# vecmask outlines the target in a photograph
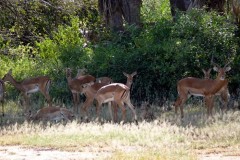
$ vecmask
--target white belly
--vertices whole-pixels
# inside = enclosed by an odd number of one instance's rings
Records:
[[[34,87],[36,88],[32,88],[32,89],[27,91],[27,93],[34,93],[39,91],[39,86]]]
[[[114,98],[112,96],[111,98],[105,99],[103,103],[107,103],[108,102],[114,101]]]

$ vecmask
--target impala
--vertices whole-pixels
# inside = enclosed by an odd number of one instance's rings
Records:
[[[113,80],[111,78],[107,77],[98,77],[97,79],[96,77],[96,82],[101,83],[108,84],[113,83]]]
[[[98,90],[102,87],[106,85],[108,85],[108,83],[100,83],[96,82],[93,84],[86,84],[82,85],[83,89],[82,93],[85,95],[86,99],[82,107],[83,113],[84,111],[85,118],[87,121],[88,117],[88,113],[87,111],[89,106],[93,103],[94,99],[95,96]],[[111,115],[112,117],[112,114]]]
[[[95,80],[95,77],[94,77],[90,75],[81,76],[80,78],[72,78],[72,72],[70,68],[67,68],[66,71],[66,75],[68,86],[71,91],[73,98],[74,110],[73,108],[74,113],[78,113],[79,97],[79,93],[82,93],[82,85],[87,83],[91,83],[92,81],[92,84]]]
[[[227,72],[232,68],[226,66],[230,63],[227,64],[222,68],[218,65],[212,62],[213,66],[214,64],[213,70],[219,73],[218,74],[216,78],[217,79],[201,79],[192,77],[188,77],[180,80],[177,84],[178,97],[175,103],[174,102],[175,110],[176,114],[179,106],[180,106],[181,114],[181,118],[183,118],[184,117],[183,112],[183,105],[186,101],[188,99],[188,95],[200,96],[204,96],[205,98],[207,109],[208,116],[211,115],[212,117],[213,99],[217,92],[221,91],[224,87],[228,85],[228,80],[225,79],[226,73]]]
[[[109,84],[113,82],[111,78],[107,77],[98,77],[97,79],[96,77],[96,82],[99,83]],[[82,69],[78,69],[78,72],[76,78],[80,78],[81,80],[81,77],[85,75],[87,71],[88,70],[84,68]]]
[[[20,82],[17,81],[13,78],[12,73],[12,69],[10,69],[7,74],[3,77],[3,81],[6,82],[8,81],[9,82],[18,90],[20,91],[24,98],[24,100],[27,106],[27,109],[29,109],[29,94],[35,93],[39,91],[43,94],[49,105],[50,107],[52,104],[51,99],[49,94],[49,90],[51,82],[50,78],[47,76],[40,76],[23,80]],[[26,111],[26,108],[25,109]]]
[[[2,107],[2,116],[4,116],[4,93],[5,89],[4,88],[4,83],[0,78],[0,100]]]
[[[65,121],[72,120],[73,120],[75,116],[74,115],[71,111],[65,108],[61,107],[56,107],[50,106],[52,107],[44,107],[37,111],[37,113],[33,115],[32,115],[30,110],[28,117],[27,115],[27,120],[30,121],[30,120],[35,121],[53,121],[58,122],[62,120],[67,120]]]
[[[132,82],[133,76],[137,74],[136,72],[135,72],[130,75],[129,75],[125,73],[124,74],[128,75],[128,76],[127,85],[123,85],[125,84],[119,83],[114,83],[104,86],[98,90],[95,96],[95,98],[97,101],[97,115],[99,119],[100,114],[100,110],[103,103],[108,103],[109,105],[109,109],[111,108],[109,103],[107,102],[113,102],[115,103],[121,108],[122,112],[122,121],[125,121],[126,113],[126,109],[124,105],[125,104],[129,105],[128,106],[132,111],[134,120],[137,122],[137,117],[136,112],[133,105],[132,104],[130,98],[130,89],[128,86],[126,86],[130,84],[131,86]],[[114,114],[116,114],[116,110],[115,109]]]
[[[204,79],[210,79],[210,74],[212,69],[211,68],[207,70],[202,69],[202,70],[204,74]]]
[[[221,97],[221,98],[224,102],[224,108],[227,108],[227,104],[230,97],[229,91],[228,89],[227,82],[226,85],[223,86],[222,89],[217,92],[216,95]],[[204,78],[206,79],[210,79],[211,68],[210,70],[209,68],[206,72],[203,68],[202,70],[204,74]]]

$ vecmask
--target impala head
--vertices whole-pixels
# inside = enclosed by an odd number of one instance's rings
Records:
[[[5,82],[10,80],[12,76],[12,69],[10,69],[7,74],[5,74],[2,80]]]
[[[128,74],[124,72],[123,73],[127,78],[127,86],[130,87],[133,82],[133,77],[138,73],[136,71],[131,74]]]
[[[72,71],[71,68],[66,68],[66,77],[71,77],[71,75]]]
[[[222,69],[218,64],[217,66],[217,64],[212,62],[213,66],[214,64],[213,70],[217,72],[218,72],[218,74],[217,78],[221,80],[225,80],[226,76],[226,72],[230,71],[232,69],[230,68],[232,67],[228,66],[230,62],[226,64],[225,65]]]
[[[207,70],[207,71],[203,69],[202,70],[204,74],[204,79],[210,79],[210,73],[212,69],[211,68]]]
[[[83,69],[77,69],[77,77],[80,76],[85,75],[87,73],[87,69],[85,68],[81,68]]]

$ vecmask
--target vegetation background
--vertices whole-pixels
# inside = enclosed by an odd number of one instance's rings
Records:
[[[121,82],[125,83],[126,79],[122,74],[123,71],[130,73],[137,70],[138,74],[134,81],[131,94],[133,101],[138,102],[147,100],[151,103],[162,104],[164,100],[174,101],[177,95],[176,90],[176,82],[180,79],[187,76],[203,77],[202,68],[206,69],[212,67],[210,63],[212,56],[217,64],[223,65],[230,60],[232,69],[229,74],[229,87],[232,94],[236,95],[239,87],[240,71],[239,63],[240,57],[238,27],[234,22],[234,18],[231,12],[227,12],[223,14],[213,11],[207,11],[204,9],[193,9],[186,14],[182,12],[177,12],[176,21],[173,21],[170,10],[170,4],[168,0],[146,0],[142,1],[141,10],[141,28],[124,22],[124,30],[120,31],[113,31],[105,26],[98,11],[98,0],[73,1],[53,0],[45,1],[5,0],[0,3],[0,68],[0,77],[4,76],[8,70],[12,68],[14,77],[18,80],[39,75],[46,75],[50,76],[53,82],[51,88],[51,94],[55,102],[59,102],[67,104],[71,103],[71,95],[66,83],[65,72],[65,68],[70,67],[76,72],[77,68],[87,68],[88,72],[96,77],[103,76],[108,76],[112,78],[114,82]],[[16,99],[19,94],[12,86],[7,85],[7,97],[10,99]]]

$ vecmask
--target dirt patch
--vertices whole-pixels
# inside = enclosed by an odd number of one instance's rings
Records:
[[[197,153],[199,155],[199,159],[202,160],[239,160],[240,158],[240,149],[232,148],[214,148],[212,149],[202,150],[198,150]]]
[[[19,159],[26,160],[49,160],[53,159],[56,160],[75,160],[102,159],[109,157],[111,154],[107,152],[91,152],[87,151],[79,152],[70,152],[57,150],[49,148],[33,148],[17,146],[0,146],[0,159],[9,160],[21,160]]]
[[[25,147],[19,146],[0,146],[0,160],[4,159],[5,160],[21,160],[19,159],[26,160],[59,160],[83,160],[106,159],[110,158],[113,152],[114,151],[112,151],[108,149],[93,149],[95,150],[89,149],[89,150],[85,148],[83,151],[79,152],[74,152],[62,151],[54,149],[48,148]],[[239,160],[240,158],[240,150],[237,150],[217,148],[217,149],[204,150],[200,150],[196,151],[199,160]],[[133,151],[131,147],[124,147],[120,149],[125,151],[129,152]]]

